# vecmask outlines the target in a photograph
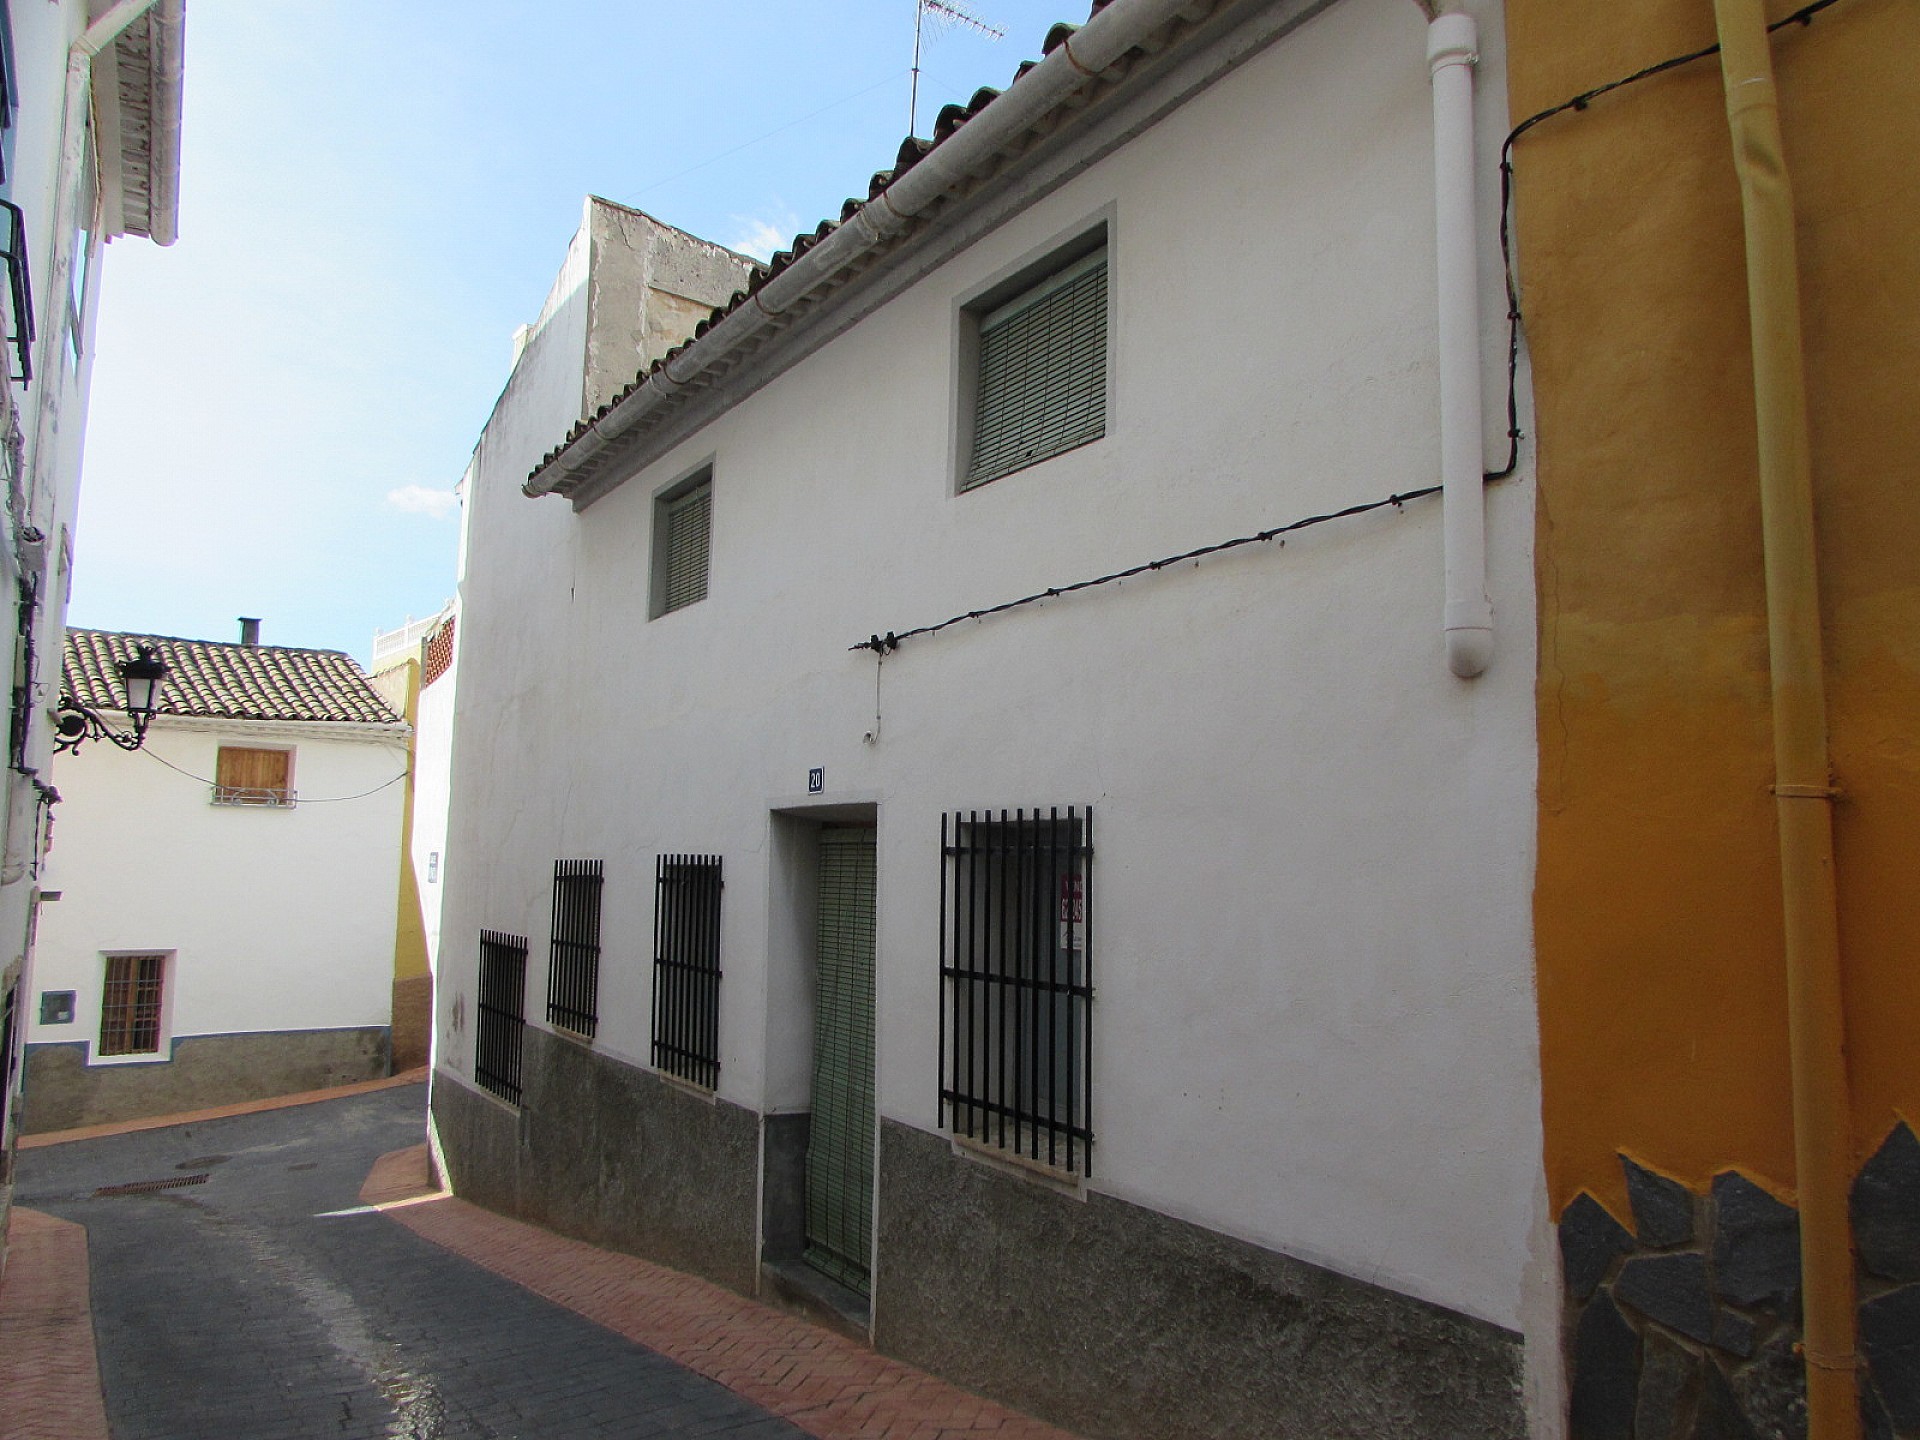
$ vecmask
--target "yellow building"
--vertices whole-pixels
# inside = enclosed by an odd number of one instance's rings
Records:
[[[1920,378],[1919,9],[1907,0],[1830,0],[1791,22],[1786,4],[1766,11],[1799,261],[1771,300],[1750,293],[1747,227],[1765,228],[1741,193],[1720,57],[1707,53],[1527,126],[1513,145],[1518,269],[1537,409],[1540,801],[1536,920],[1546,1174],[1566,1261],[1573,1434],[1649,1434],[1648,1409],[1707,1415],[1736,1401],[1758,1420],[1794,1411],[1802,1309],[1813,1370],[1843,1400],[1852,1386],[1850,1318],[1858,1314],[1868,1434],[1911,1434],[1920,1424],[1913,1347],[1920,1320],[1920,1150],[1906,1124],[1920,1117],[1920,882]],[[1764,530],[1753,314],[1771,335],[1798,290],[1818,607],[1802,634],[1821,643],[1833,792],[1776,771],[1776,672],[1768,635],[1792,567]],[[1717,43],[1709,0],[1641,0],[1601,7],[1518,0],[1509,9],[1513,122]],[[1832,866],[1815,868],[1799,912],[1816,937],[1823,909],[1838,922],[1839,1017],[1823,1042],[1820,961],[1789,962],[1779,807],[1831,808]],[[1851,1407],[1814,1397],[1815,1439],[1852,1433]],[[1800,1248],[1837,1259],[1802,1292]],[[1790,970],[1802,979],[1797,1042],[1790,1040]]]

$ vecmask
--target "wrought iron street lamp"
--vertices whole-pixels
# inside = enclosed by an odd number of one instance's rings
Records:
[[[54,743],[56,753],[76,751],[86,740],[104,738],[126,751],[139,750],[159,704],[160,691],[169,668],[152,646],[141,644],[134,658],[116,663],[126,699],[125,711],[133,726],[130,734],[111,729],[97,712],[79,703],[73,696],[64,693],[60,702]]]

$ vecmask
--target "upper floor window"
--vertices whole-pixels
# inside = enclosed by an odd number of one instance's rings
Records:
[[[292,750],[222,745],[218,752],[213,804],[220,805],[291,807],[295,802],[295,794],[290,785]]]
[[[1015,278],[1016,291],[992,290],[963,312],[962,373],[966,442],[959,488],[970,489],[1105,436],[1108,386],[1108,250],[1102,231],[1043,261],[1038,279],[1029,271]]]
[[[708,466],[655,498],[653,522],[652,616],[656,618],[707,598],[711,533],[712,499],[712,468]]]

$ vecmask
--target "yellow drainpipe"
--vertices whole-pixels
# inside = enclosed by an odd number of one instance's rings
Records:
[[[1848,1200],[1852,1155],[1834,861],[1830,767],[1792,191],[1782,146],[1769,40],[1761,0],[1714,0],[1727,107],[1744,216],[1754,372],[1776,762],[1775,791],[1781,854],[1797,1187],[1801,1215],[1804,1336],[1811,1440],[1856,1440],[1860,1433],[1856,1377],[1856,1292]]]

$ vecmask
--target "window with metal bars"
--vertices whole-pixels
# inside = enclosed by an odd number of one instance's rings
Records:
[[[1091,809],[1049,809],[956,812],[942,817],[942,1017],[940,1048],[942,1122],[956,1135],[1070,1174],[1090,1175],[1091,1129]]]
[[[716,1088],[720,1063],[718,1037],[718,993],[720,982],[720,919],[723,865],[720,856],[666,855],[659,858],[656,877],[655,946],[652,1040],[653,1064],[663,1072],[710,1090]]]
[[[99,1055],[104,1056],[158,1053],[160,1039],[166,956],[161,953],[109,955],[106,959],[106,972],[103,990]]]
[[[218,805],[292,807],[296,796],[290,786],[292,750],[284,749],[222,745],[218,749],[212,803]]]
[[[1061,266],[1034,285],[972,318],[977,329],[968,379],[971,384],[971,438],[960,489],[973,488],[1105,436],[1108,375],[1108,251],[1103,245]]]
[[[513,1104],[520,1103],[524,1028],[524,996],[528,943],[527,938],[483,929],[480,933],[475,1063],[475,1078],[482,1088]]]
[[[596,860],[556,861],[553,883],[550,962],[548,982],[547,1015],[550,1023],[591,1039],[597,1031],[597,1001],[600,943],[600,918],[603,862]]]
[[[652,615],[654,619],[707,598],[711,536],[712,498],[712,470],[710,466],[655,499],[653,527]]]

